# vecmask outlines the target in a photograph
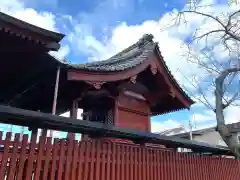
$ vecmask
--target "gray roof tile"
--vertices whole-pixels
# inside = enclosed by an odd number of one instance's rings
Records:
[[[148,34],[145,34],[139,41],[128,48],[117,54],[106,60],[93,62],[84,64],[79,64],[75,65],[73,64],[69,64],[69,67],[75,68],[83,70],[94,71],[106,71],[110,72],[121,71],[127,69],[132,68],[140,64],[149,57],[150,53],[151,55],[155,49],[157,45],[157,43],[153,42],[153,36]]]
[[[71,68],[74,68],[85,71],[107,72],[111,72],[122,71],[131,68],[133,68],[138,65],[144,62],[144,60],[147,60],[150,55],[156,50],[156,51],[160,57],[162,65],[163,65],[171,79],[175,85],[188,100],[193,104],[194,102],[184,91],[178,84],[168,68],[162,57],[157,43],[153,41],[153,35],[149,34],[145,34],[139,41],[117,54],[106,60],[93,62],[84,64],[79,64],[75,65],[73,64],[69,64],[66,62],[61,62]]]

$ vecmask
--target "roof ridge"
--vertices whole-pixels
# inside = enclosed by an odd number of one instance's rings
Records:
[[[151,34],[144,34],[138,41],[127,48],[109,58],[104,60],[100,60],[92,62],[90,62],[82,64],[69,64],[70,66],[78,68],[89,68],[93,67],[95,68],[99,66],[99,67],[105,65],[111,66],[113,64],[117,62],[124,62],[128,60],[142,55],[144,51],[155,48],[156,44],[152,39],[153,39],[153,35]],[[133,51],[132,53],[130,52]],[[124,55],[123,57],[121,56]],[[130,54],[127,54],[128,53]]]
[[[153,35],[151,34],[144,34],[138,41],[127,48],[126,48],[120,52],[111,57],[110,56],[110,60],[111,58],[115,58],[114,57],[127,52],[131,50],[136,47],[140,47],[146,43],[150,43],[151,42],[152,44],[153,40]]]

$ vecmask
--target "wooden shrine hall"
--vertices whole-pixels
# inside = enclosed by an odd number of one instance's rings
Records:
[[[107,180],[112,179],[125,180],[166,180],[199,179],[203,180],[224,179],[232,180],[239,179],[239,161],[231,159],[222,158],[222,155],[232,155],[228,148],[179,138],[160,135],[152,133],[150,117],[184,109],[189,109],[194,102],[183,90],[176,81],[166,65],[157,43],[153,41],[154,37],[150,34],[145,34],[137,42],[106,60],[81,64],[73,64],[65,60],[58,59],[52,55],[52,51],[58,51],[61,47],[60,43],[65,35],[37,27],[0,12],[0,74],[0,123],[4,123],[29,127],[32,131],[30,138],[26,133],[20,139],[20,133],[12,137],[12,132],[7,132],[5,138],[0,130],[0,179],[14,179],[37,180],[41,179],[62,180]],[[68,132],[68,139],[59,139],[46,136],[46,129]],[[83,109],[83,121],[77,120],[77,112],[79,108]],[[84,138],[80,141],[74,139],[73,133],[82,133]],[[185,148],[192,151],[188,153],[177,152],[177,148]],[[65,117],[57,116],[69,110],[71,117]],[[38,141],[37,129],[45,129]]]
[[[77,117],[77,108],[83,108],[83,119],[93,121],[111,124],[124,128],[131,128],[151,132],[150,117],[152,116],[188,108],[194,103],[181,88],[176,81],[167,67],[165,62],[162,56],[157,43],[153,41],[153,36],[149,34],[144,35],[139,41],[127,48],[106,60],[81,64],[71,64],[66,61],[59,60],[50,55],[48,51],[56,51],[60,47],[59,43],[64,35],[39,28],[4,14],[0,13],[0,42],[1,56],[5,60],[0,62],[1,71],[0,84],[0,102],[1,104],[19,108],[49,113],[53,112],[52,108],[56,79],[56,75],[59,74],[58,82],[58,89],[56,105],[56,113],[59,114],[71,110],[71,117]]]

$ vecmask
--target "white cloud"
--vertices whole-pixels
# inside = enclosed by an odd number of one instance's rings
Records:
[[[228,107],[225,111],[225,117],[226,123],[235,123],[240,121],[240,107],[235,106],[232,106]]]
[[[137,25],[129,25],[125,22],[121,23],[113,29],[110,37],[106,37],[103,41],[98,40],[92,33],[91,27],[90,27],[85,24],[79,24],[70,36],[73,43],[77,46],[80,51],[85,53],[89,56],[89,60],[102,60],[107,58],[132,44],[138,40],[144,33],[150,33],[154,35],[156,41],[159,42],[160,49],[167,64],[177,80],[187,89],[193,89],[192,83],[194,83],[191,77],[192,77],[199,82],[208,74],[194,64],[191,64],[186,61],[186,57],[182,57],[183,53],[187,51],[187,46],[184,42],[185,37],[190,36],[197,28],[201,28],[198,33],[203,33],[208,30],[214,28],[219,25],[210,20],[207,20],[201,16],[194,14],[186,14],[185,18],[188,23],[181,23],[177,26],[170,26],[176,17],[177,10],[174,10],[165,14],[158,20],[149,20]],[[226,5],[216,5],[213,7],[205,8],[204,11],[213,13],[217,15],[223,12],[228,12],[232,10]],[[195,54],[199,56],[201,54],[200,50],[202,49],[204,41],[200,41],[198,44],[194,44]],[[223,53],[222,47],[215,46],[215,55],[218,56],[222,54],[221,58],[228,56]],[[203,5],[212,4],[214,1],[205,0],[201,2]],[[217,36],[210,38],[210,41],[213,45]],[[203,77],[199,77],[200,73]],[[166,31],[160,31],[164,29]],[[201,58],[205,58],[202,55]]]
[[[57,59],[62,61],[66,59],[64,58],[69,54],[70,50],[70,49],[68,45],[64,45],[57,51],[53,51],[49,52],[51,55]]]
[[[210,121],[215,119],[215,113],[213,111],[207,110],[208,111],[204,111],[200,114],[201,113],[195,113],[191,116],[191,120],[194,122],[203,122]]]
[[[166,30],[169,26],[175,17],[174,12],[176,15],[176,9],[171,12],[167,13],[158,20],[149,20],[137,25],[129,25],[125,22],[121,23],[113,29],[110,37],[106,37],[104,41],[100,41],[95,38],[90,31],[86,30],[90,27],[80,27],[76,28],[71,37],[75,37],[73,43],[77,45],[79,50],[86,53],[89,57],[89,60],[102,60],[107,58],[123,49],[137,41],[144,33],[150,33],[154,35],[155,41],[159,42],[160,49],[165,60],[170,69],[179,83],[187,89],[192,91],[193,89],[191,78],[192,76],[199,84],[194,85],[205,87],[206,97],[210,104],[214,107],[214,97],[212,81],[206,81],[206,78],[215,78],[216,74],[210,74],[207,72],[200,69],[193,64],[187,63],[186,59],[181,56],[183,52],[187,52],[187,47],[184,43],[184,39],[192,34],[197,29],[199,29],[198,33],[201,34],[214,28],[218,28],[218,24],[211,20],[195,14],[186,14],[185,18],[188,23],[180,23],[179,26],[172,26]],[[211,7],[199,9],[199,11],[216,15],[225,14],[236,9],[236,6],[227,6],[229,5],[219,4]],[[219,61],[222,60],[226,60],[226,57],[229,57],[226,51],[223,50],[222,46],[215,45],[219,35],[218,34],[209,38],[210,44],[214,47],[213,56],[217,57]],[[180,126],[178,122],[173,120],[166,120],[168,121],[158,123],[154,121],[152,127],[153,131],[159,131],[168,128],[167,126],[172,127]],[[212,121],[215,120],[215,115],[206,110],[205,114],[196,114],[195,119],[199,121],[211,121],[211,123],[201,124],[201,127],[213,125]],[[201,50],[205,45],[205,41],[203,40],[193,44],[195,50],[194,54],[202,59],[207,58],[201,55]],[[226,122],[233,122],[231,114],[234,108],[230,111],[226,109]],[[215,0],[203,0],[202,5],[214,4]],[[194,92],[194,96],[199,96],[198,92]],[[200,107],[194,109],[205,108],[198,106]],[[204,101],[203,97],[199,97]],[[167,31],[160,31],[164,29]]]
[[[8,14],[12,16],[27,22],[40,27],[50,30],[55,31],[57,30],[55,22],[55,15],[49,12],[39,12],[31,8],[26,8],[24,5],[23,1],[19,0],[1,0],[0,3],[0,11]]]
[[[89,60],[101,60],[107,58],[125,48],[138,40],[144,33],[152,33],[157,41],[159,42],[160,49],[168,66],[181,85],[188,89],[192,88],[191,83],[184,77],[191,77],[196,75],[203,74],[201,70],[192,64],[187,63],[180,55],[186,50],[186,44],[184,44],[184,38],[191,34],[197,28],[201,27],[201,33],[202,33],[209,29],[217,26],[217,25],[203,19],[202,17],[191,14],[185,16],[189,24],[181,24],[178,26],[174,26],[165,31],[160,31],[168,26],[169,26],[175,16],[173,15],[175,11],[167,13],[158,20],[149,20],[136,25],[129,25],[125,22],[121,23],[112,30],[111,36],[106,36],[103,41],[100,41],[93,35],[92,28],[83,23],[79,24],[75,26],[73,32],[68,35],[68,40],[74,47],[76,46],[81,52],[85,52],[89,57]],[[19,0],[0,0],[0,11],[4,12],[28,22],[46,29],[57,31],[56,24],[56,18],[54,14],[47,12],[39,12],[33,9],[25,7],[23,1]],[[152,128],[153,132],[163,130],[170,127],[177,127],[180,125],[178,121],[170,120],[163,122],[159,122],[153,121]],[[204,9],[204,11],[211,12],[218,14],[221,12],[228,12],[232,9],[225,5],[216,5],[212,8]],[[226,111],[226,116],[227,122],[233,122],[237,120],[232,113],[238,113],[237,107]],[[69,53],[70,49],[68,45],[61,48],[55,56],[61,59],[65,57]],[[228,57],[221,47],[216,46],[214,50],[216,56],[223,58],[224,57]],[[208,119],[208,115],[213,119],[213,115],[199,114],[196,115],[198,120]],[[200,53],[199,50],[204,45],[200,42],[196,45],[196,54]],[[202,4],[211,4],[213,0],[203,0]],[[212,98],[214,101],[212,92],[209,92],[208,98]],[[96,13],[102,15],[98,8]],[[214,37],[211,38],[212,42],[215,41]],[[237,6],[231,6],[233,10]],[[67,16],[69,18],[73,21],[71,16]],[[88,17],[91,18],[95,18],[98,16]]]
[[[170,129],[177,127],[180,127],[181,125],[180,123],[174,120],[169,119],[169,120],[163,122],[159,122],[155,120],[152,120],[151,123],[151,131],[154,133],[158,133],[165,130]]]

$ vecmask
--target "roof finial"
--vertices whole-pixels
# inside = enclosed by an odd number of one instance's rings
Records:
[[[141,39],[145,41],[152,42],[154,37],[152,34],[144,34]]]
[[[139,45],[137,46],[141,46],[145,44],[143,43],[149,42],[153,42],[153,35],[151,34],[144,34],[140,40],[139,40],[137,44]]]

